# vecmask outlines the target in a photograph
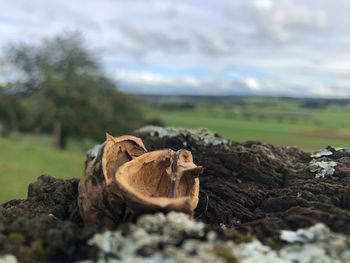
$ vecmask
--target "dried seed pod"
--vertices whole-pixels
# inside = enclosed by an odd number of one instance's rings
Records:
[[[125,163],[148,151],[147,150],[139,138],[132,136],[126,136],[114,137],[106,133],[106,140],[104,144],[99,146],[93,151],[89,153],[85,164],[84,177],[80,180],[79,187],[79,192],[78,203],[81,215],[85,223],[102,227],[112,227],[122,221],[121,215],[124,211],[120,211],[122,204],[119,197],[110,196],[106,185],[108,181],[111,184],[113,176],[118,168]]]
[[[118,137],[114,137],[106,133],[106,140],[102,160],[102,167],[104,176],[107,184],[110,184],[113,179],[114,175],[119,167],[125,163],[143,154],[147,151],[141,139],[134,136],[125,135]]]
[[[199,180],[198,176],[202,173],[202,167],[196,166],[193,161],[191,152],[185,150],[175,151],[168,149],[146,153],[125,164],[118,169],[115,176],[116,187],[108,189],[116,194],[122,195],[130,210],[136,213],[143,212],[152,212],[162,210],[174,210],[192,214],[198,203],[199,187]]]
[[[192,214],[198,203],[199,187],[199,177],[203,168],[194,165],[191,152],[185,150],[175,151],[169,149],[156,151],[148,153],[141,139],[131,136],[113,137],[107,133],[106,141],[93,158],[88,159],[86,163],[85,174],[79,185],[79,207],[85,223],[105,227],[112,227],[140,213],[174,210]]]

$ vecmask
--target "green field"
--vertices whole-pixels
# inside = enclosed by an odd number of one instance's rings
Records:
[[[16,198],[22,198],[26,197],[28,184],[34,181],[39,176],[43,174],[52,175],[61,178],[81,178],[85,156],[84,151],[78,147],[71,146],[69,150],[63,151],[53,150],[51,138],[45,136],[23,135],[13,135],[5,139],[0,139],[0,203]]]
[[[231,139],[235,141],[258,140],[268,143],[283,146],[298,146],[309,151],[324,148],[329,145],[342,147],[349,146],[350,140],[341,139],[342,135],[333,134],[329,139],[323,134],[329,132],[326,130],[319,130],[323,133],[313,137],[313,132],[318,130],[311,124],[307,123],[303,124],[297,123],[279,123],[275,121],[268,120],[264,121],[258,120],[230,119],[223,117],[207,117],[199,115],[195,115],[191,112],[181,111],[179,112],[153,112],[148,116],[156,117],[160,119],[168,126],[192,128],[197,128],[206,127],[216,132],[223,137]],[[303,132],[311,132],[305,134]]]
[[[311,109],[301,108],[298,100],[294,101],[283,100],[271,98],[246,98],[236,103],[235,101],[231,102],[227,99],[209,103],[196,103],[195,98],[193,104],[193,108],[189,109],[183,109],[175,104],[182,105],[179,100],[169,102],[169,99],[163,99],[154,103],[148,108],[147,113],[148,118],[153,119],[160,119],[166,126],[170,126],[190,128],[197,128],[206,127],[216,132],[223,137],[236,141],[257,140],[282,146],[298,146],[308,151],[312,151],[323,148],[329,145],[340,147],[350,147],[350,105],[333,105],[320,109]]]
[[[144,111],[146,116],[150,120],[161,122],[167,126],[194,128],[206,127],[218,133],[222,136],[236,141],[257,140],[282,146],[291,145],[298,146],[308,151],[320,149],[329,145],[343,147],[350,147],[350,104],[342,105],[333,104],[326,107],[311,109],[300,107],[300,101],[281,100],[270,98],[246,98],[238,100],[222,99],[188,98],[184,99],[177,97],[163,98],[149,99]],[[61,178],[81,178],[84,162],[86,149],[92,146],[94,142],[77,142],[71,141],[67,150],[61,151],[55,150],[52,146],[52,138],[48,136],[14,134],[8,137],[0,138],[0,203],[15,198],[24,198],[29,184],[42,174],[52,175]]]

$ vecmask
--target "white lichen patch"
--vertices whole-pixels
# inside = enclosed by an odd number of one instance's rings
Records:
[[[300,229],[296,231],[284,230],[281,231],[281,237],[280,235],[281,240],[285,241],[289,243],[302,242],[311,242],[317,240],[322,240],[322,238],[331,234],[330,230],[321,223],[319,223],[307,229]]]
[[[338,153],[346,154],[350,154],[350,149],[349,148],[335,147],[334,150]]]
[[[131,224],[127,237],[118,231],[114,232],[108,231],[101,234],[96,234],[89,242],[89,244],[98,247],[100,252],[99,262],[183,262],[225,262],[215,252],[216,247],[221,245],[221,242],[216,241],[216,236],[215,232],[205,235],[204,229],[205,225],[201,222],[197,222],[189,219],[187,215],[181,213],[171,212],[166,215],[160,213],[153,215],[146,215],[141,217],[136,224]],[[231,248],[230,253],[234,253]]]
[[[323,224],[319,223],[307,229],[300,229],[296,231],[281,231],[281,239],[291,244],[286,246],[278,253],[281,255],[291,261],[298,262],[350,262],[350,242],[349,237],[339,234],[335,234]]]
[[[5,254],[7,255],[0,256],[0,263],[16,263],[18,262],[16,257],[15,256],[10,254]]]
[[[309,168],[310,166],[310,172],[315,173],[316,173],[315,178],[317,179],[321,178],[325,178],[327,176],[331,176],[333,175],[335,171],[335,167],[337,166],[337,163],[333,161],[318,161],[315,159],[313,159],[310,163]]]
[[[311,155],[310,156],[310,157],[314,158],[331,157],[329,156],[340,155],[349,155],[350,153],[350,149],[348,149],[340,147],[333,147],[329,146],[325,149],[323,149],[318,151]]]
[[[146,134],[153,137],[153,136],[161,138],[166,137],[170,138],[180,136],[178,135],[183,135],[186,139],[190,141],[194,141],[200,144],[207,145],[228,145],[229,141],[218,136],[213,132],[205,128],[197,129],[188,129],[169,127],[164,127],[148,125],[135,131],[136,134]]]
[[[95,158],[102,153],[102,151],[104,144],[97,144],[92,147],[92,148],[87,151],[87,156],[90,158]]]
[[[320,150],[311,155],[312,158],[317,158],[329,156],[333,155],[333,152],[327,149],[322,149],[324,150]]]
[[[145,262],[158,263],[162,262],[171,263],[182,262],[186,263],[203,262],[237,262],[250,263],[257,262],[268,263],[297,262],[301,263],[324,262],[350,262],[350,242],[348,237],[331,232],[325,225],[319,224],[306,229],[300,229],[296,231],[281,231],[281,239],[287,243],[281,250],[275,250],[257,240],[248,243],[236,244],[233,241],[222,241],[214,231],[206,232],[204,224],[190,219],[187,215],[175,212],[165,215],[161,213],[153,215],[146,215],[141,217],[136,224],[131,224],[127,232],[117,231],[113,232],[109,231],[101,234],[97,234],[88,242],[99,249],[99,263],[115,262],[128,262],[132,263]]]

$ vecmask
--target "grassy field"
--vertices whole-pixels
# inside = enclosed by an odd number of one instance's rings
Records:
[[[222,136],[236,141],[257,140],[282,146],[292,145],[297,146],[309,151],[323,148],[329,145],[336,146],[349,147],[350,139],[350,134],[340,131],[332,132],[332,128],[320,129],[311,123],[280,123],[273,120],[245,119],[233,119],[217,116],[217,117],[201,115],[202,114],[195,115],[191,112],[185,111],[170,112],[162,111],[154,111],[149,113],[149,117],[161,119],[167,126],[194,128],[206,127],[218,133]],[[349,135],[348,139],[345,138]]]
[[[287,146],[289,145],[298,146],[308,151],[312,151],[323,148],[329,145],[341,147],[350,147],[350,105],[333,105],[318,109],[310,109],[299,107],[299,101],[288,101],[269,98],[247,98],[236,103],[225,100],[214,103],[191,103],[193,107],[189,109],[187,104],[183,107],[176,107],[176,103],[183,106],[179,101],[175,102],[163,101],[154,103],[148,108],[147,113],[148,118],[161,120],[167,126],[172,126],[190,128],[195,128],[206,127],[218,133],[222,136],[236,141],[257,140],[282,146]]]
[[[320,149],[329,145],[343,147],[350,147],[350,104],[342,105],[332,105],[314,109],[300,107],[300,102],[267,98],[248,98],[231,100],[224,98],[220,100],[201,98],[182,98],[174,97],[149,100],[150,104],[145,109],[146,118],[154,120],[158,119],[168,126],[191,128],[206,127],[218,133],[222,136],[236,141],[257,140],[282,146],[295,145],[309,151]],[[0,138],[0,203],[15,198],[22,198],[26,196],[28,184],[32,182],[42,174],[52,175],[59,178],[81,178],[84,162],[86,149],[92,146],[92,142],[84,143],[70,142],[68,149],[64,151],[60,151],[53,149],[50,136],[26,135],[16,135],[4,138]]]
[[[84,151],[78,147],[71,146],[69,150],[63,151],[53,150],[51,137],[28,135],[13,135],[5,139],[0,139],[0,203],[16,198],[22,198],[26,197],[28,184],[34,181],[39,176],[43,174],[52,175],[61,178],[81,178],[85,155]]]

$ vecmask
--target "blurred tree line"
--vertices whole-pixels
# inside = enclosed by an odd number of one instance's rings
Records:
[[[7,62],[11,64],[18,73],[18,77],[16,81],[0,88],[0,122],[7,132],[15,131],[51,133],[55,134],[55,145],[60,148],[65,148],[67,137],[88,138],[99,140],[103,138],[105,131],[115,134],[126,133],[142,124],[144,120],[136,98],[120,92],[113,81],[107,78],[94,55],[84,46],[83,37],[75,32],[69,32],[43,41],[40,45],[18,44],[10,44],[5,50]]]

